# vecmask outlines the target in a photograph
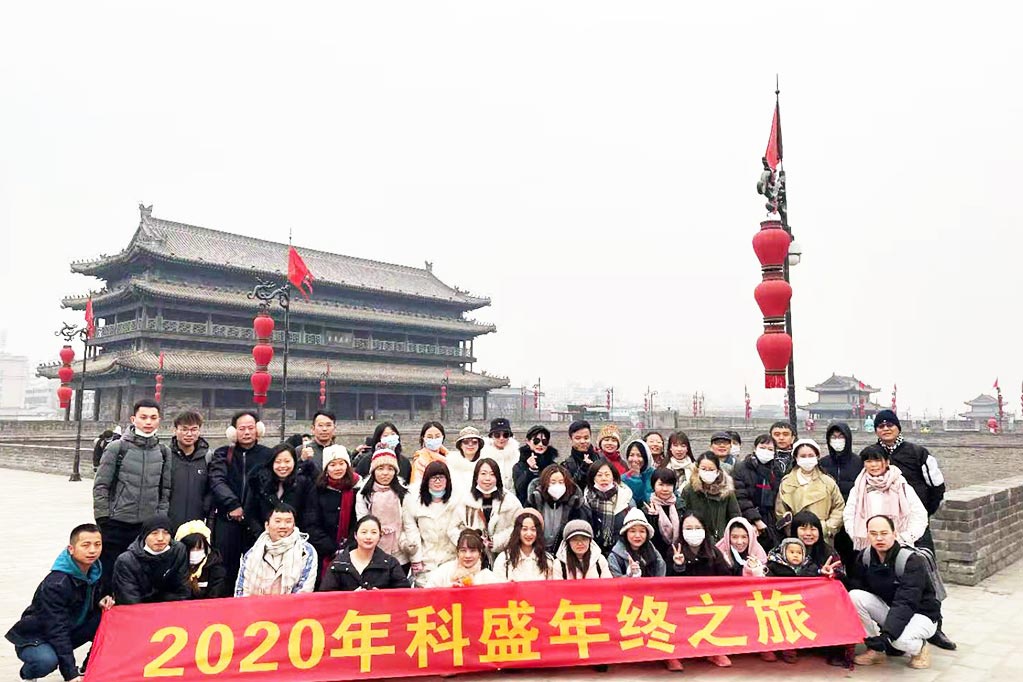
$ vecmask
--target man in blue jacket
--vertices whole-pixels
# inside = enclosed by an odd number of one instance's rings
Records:
[[[93,524],[81,524],[71,532],[69,546],[57,558],[50,572],[37,587],[30,606],[25,610],[21,618],[5,635],[15,645],[17,657],[24,663],[20,673],[21,679],[28,680],[45,677],[58,668],[64,680],[83,680],[75,661],[75,649],[92,640],[98,627],[102,610],[109,609],[113,604],[112,596],[101,597],[99,582],[102,572],[102,565],[98,560],[102,551],[102,538],[99,528]]]

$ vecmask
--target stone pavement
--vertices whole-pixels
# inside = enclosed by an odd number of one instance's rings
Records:
[[[949,653],[932,648],[932,669],[921,671],[907,669],[904,660],[894,659],[884,666],[858,668],[854,673],[827,666],[821,657],[807,654],[795,665],[762,662],[755,656],[734,657],[732,669],[718,669],[699,659],[687,662],[685,675],[721,681],[748,681],[756,679],[816,680],[845,678],[869,681],[897,678],[922,682],[1006,681],[1023,679],[1023,562],[1018,562],[974,587],[951,585],[945,606],[945,629],[959,644],[959,651]],[[5,560],[0,563],[0,633],[6,632],[27,605],[36,586],[67,541],[66,533],[75,525],[91,520],[91,480],[70,484],[65,477],[17,470],[0,469],[9,496],[5,513],[11,523],[6,526],[4,540]],[[594,672],[588,667],[526,671],[509,675],[486,673],[459,675],[456,679],[466,682],[487,682],[501,680],[555,681],[607,679],[658,680],[673,677],[659,663],[613,666],[605,676]],[[17,680],[20,665],[9,642],[0,642],[0,682]],[[61,680],[56,672],[47,680]]]

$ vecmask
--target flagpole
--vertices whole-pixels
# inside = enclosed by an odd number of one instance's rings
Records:
[[[795,344],[793,344],[793,350],[790,355],[787,370],[787,398],[789,409],[789,415],[793,433],[797,433],[797,418],[795,372],[794,357]],[[778,198],[778,211],[782,227],[790,235],[790,245],[794,240],[791,228],[788,223],[787,200],[787,187],[785,187],[784,171],[782,166],[783,162],[779,152],[779,167],[778,172],[780,196]],[[785,331],[793,339],[792,303],[791,300],[785,314]],[[790,283],[790,261],[787,253],[783,263],[783,278],[786,283]],[[780,80],[776,73],[776,112],[780,112]],[[780,139],[780,119],[778,123],[779,129],[778,135]]]
[[[288,365],[290,342],[290,283],[286,283],[285,287],[289,294],[287,297],[288,303],[284,307],[284,345],[282,379],[281,418],[280,434],[282,442],[286,437],[286,414],[287,398],[288,376]]]
[[[69,480],[72,482],[78,482],[82,480],[80,472],[82,423],[82,413],[84,398],[85,381],[88,356],[88,335],[86,334],[83,339],[84,351],[78,394],[76,397],[76,414],[77,424],[76,431],[75,454],[73,464],[73,470]]]

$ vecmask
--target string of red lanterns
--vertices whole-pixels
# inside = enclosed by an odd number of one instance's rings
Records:
[[[784,280],[783,269],[791,241],[791,235],[784,229],[781,220],[769,219],[761,222],[761,230],[753,237],[753,248],[762,266],[762,282],[755,287],[754,295],[764,318],[764,332],[758,339],[756,345],[765,369],[765,388],[785,388],[787,367],[792,354],[792,338],[785,330],[785,316],[790,304],[792,293],[791,285]]]
[[[162,397],[163,381],[164,377],[162,373],[164,365],[164,354],[161,350],[159,357],[159,371],[155,376],[155,385],[154,400],[159,403]]]
[[[74,377],[74,370],[71,365],[75,357],[75,353],[73,349],[70,345],[66,344],[60,350],[59,355],[62,365],[58,370],[58,374],[61,384],[57,391],[60,409],[66,409],[70,407],[73,391],[70,385]]]
[[[250,380],[253,391],[253,399],[256,404],[263,405],[267,402],[267,396],[271,381],[271,376],[268,371],[268,365],[272,360],[274,353],[271,343],[274,330],[274,321],[264,307],[254,319],[253,324],[254,334],[257,341],[252,350],[252,354],[256,365],[256,370],[251,376]]]

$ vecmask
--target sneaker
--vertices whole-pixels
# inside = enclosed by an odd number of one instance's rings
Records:
[[[682,661],[677,659],[667,659],[664,661],[667,670],[673,672],[684,672],[684,669]]]
[[[764,651],[759,654],[761,660],[768,662],[778,662],[778,657],[774,652],[770,651]]]
[[[855,656],[853,660],[856,665],[864,666],[885,663],[887,659],[887,655],[885,653],[876,651],[868,648],[864,653]]]
[[[930,653],[928,644],[925,642],[917,655],[911,657],[907,666],[914,669],[926,669],[930,667]]]
[[[728,656],[723,655],[707,656],[707,660],[717,667],[731,667],[732,664]]]

